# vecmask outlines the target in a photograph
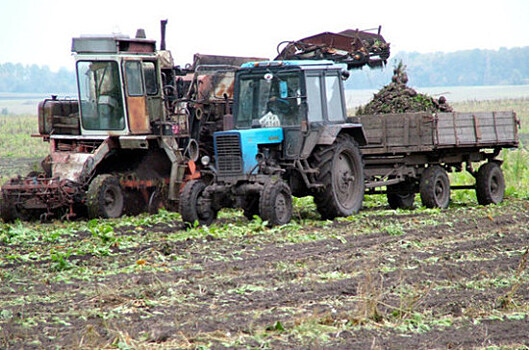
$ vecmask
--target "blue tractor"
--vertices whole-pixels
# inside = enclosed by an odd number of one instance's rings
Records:
[[[200,159],[205,168],[209,168],[211,176],[187,182],[182,190],[180,200],[180,212],[185,222],[208,225],[215,219],[219,210],[224,207],[242,208],[246,217],[251,218],[257,214],[270,225],[284,225],[292,219],[292,196],[303,196],[312,195],[319,212],[324,219],[352,215],[361,208],[364,192],[364,169],[359,146],[367,142],[361,125],[347,118],[342,80],[348,74],[343,65],[327,60],[286,60],[245,63],[236,73],[233,114],[224,116],[224,131],[214,132],[214,161],[207,157]]]

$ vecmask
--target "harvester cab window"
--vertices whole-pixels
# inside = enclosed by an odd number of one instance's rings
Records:
[[[83,128],[89,130],[122,130],[125,126],[123,108],[123,104],[118,63],[113,61],[79,61],[77,64],[77,73],[79,88],[79,95],[81,111],[81,117]]]
[[[147,95],[156,95],[158,92],[158,87],[156,67],[154,62],[143,62],[143,66],[145,82],[145,87]]]
[[[127,91],[129,96],[144,96],[143,86],[141,64],[139,61],[125,61],[125,69],[127,84]]]
[[[301,98],[301,92],[299,72],[281,72],[277,73],[269,72],[249,75],[240,75],[236,121],[237,127],[268,127],[291,126],[300,125],[302,117],[300,112]]]

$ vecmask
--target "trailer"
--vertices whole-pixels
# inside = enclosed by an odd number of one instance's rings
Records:
[[[391,208],[412,208],[416,193],[420,193],[422,204],[430,208],[445,208],[449,205],[451,189],[475,189],[478,204],[484,205],[498,203],[504,199],[505,183],[501,166],[502,162],[498,157],[502,149],[517,147],[519,121],[513,111],[505,112],[453,113],[418,113],[366,115],[349,118],[362,124],[367,143],[361,147],[365,170],[366,194],[385,193]],[[459,172],[466,170],[475,178],[475,184],[469,185],[451,186],[448,173]]]

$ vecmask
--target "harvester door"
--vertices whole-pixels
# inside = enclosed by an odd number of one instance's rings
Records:
[[[142,63],[143,67],[146,94],[147,112],[149,116],[151,122],[154,121],[164,120],[163,114],[164,112],[163,105],[162,94],[159,76],[157,66],[154,61],[145,61]]]
[[[143,80],[142,67],[141,61],[133,60],[128,60],[124,62],[124,66],[127,96],[126,96],[128,115],[129,129],[132,134],[145,134],[150,132],[150,124],[147,109],[145,92]]]

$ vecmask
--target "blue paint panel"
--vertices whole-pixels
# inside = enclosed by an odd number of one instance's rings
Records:
[[[224,135],[239,135],[241,143],[243,163],[243,170],[245,174],[249,174],[252,169],[254,174],[257,169],[254,169],[257,164],[256,157],[258,150],[258,145],[271,144],[277,144],[282,142],[284,138],[282,128],[257,128],[255,129],[249,129],[215,132],[215,141],[217,136]],[[215,152],[217,152],[217,147],[215,143]]]

